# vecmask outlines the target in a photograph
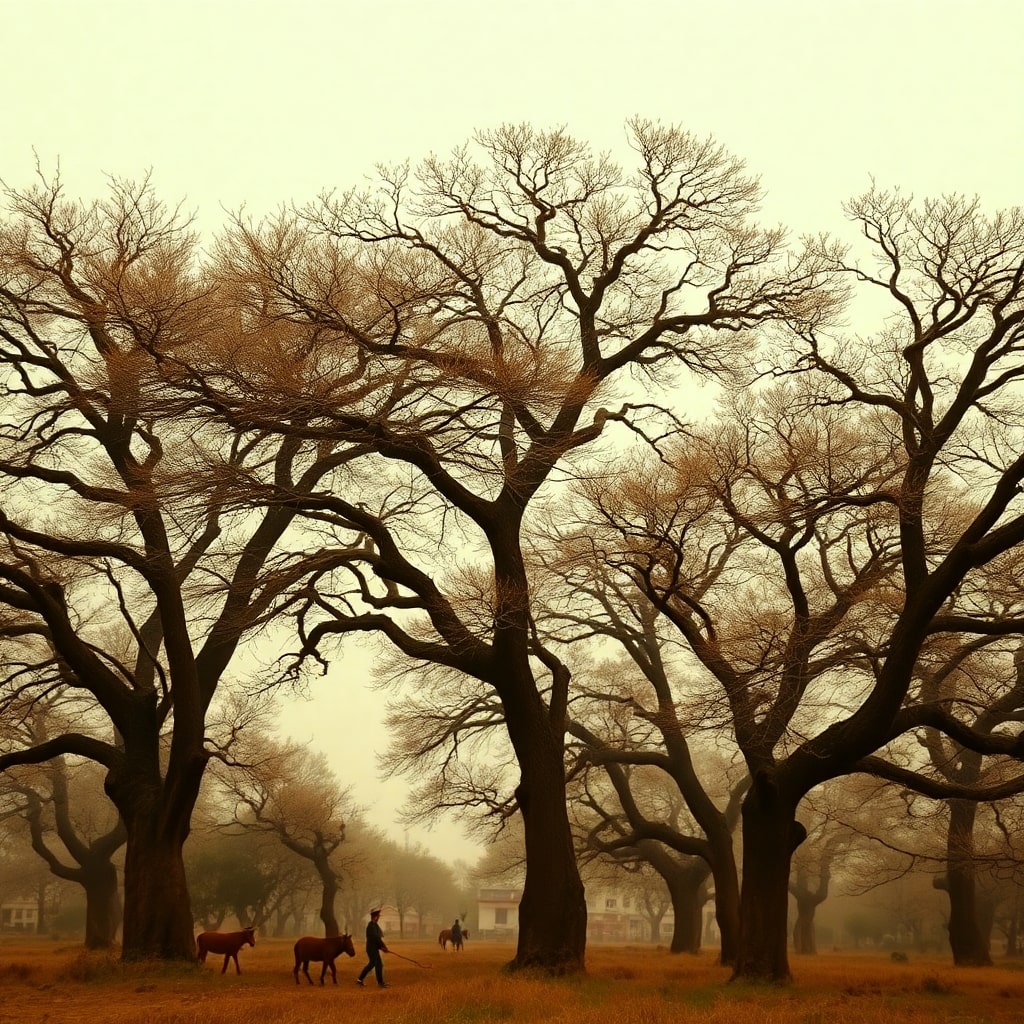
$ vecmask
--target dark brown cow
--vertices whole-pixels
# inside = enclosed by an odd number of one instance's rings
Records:
[[[205,963],[207,953],[224,954],[224,961],[221,973],[225,973],[229,960],[234,959],[237,974],[241,974],[238,959],[238,951],[245,944],[255,947],[254,927],[247,927],[239,931],[233,932],[218,932],[210,931],[201,933],[197,938],[198,960],[200,964]]]
[[[351,957],[355,957],[355,949],[350,934],[321,938],[308,935],[297,940],[294,947],[295,963],[293,974],[298,985],[300,965],[310,985],[313,983],[308,970],[309,961],[323,962],[320,980],[322,986],[325,982],[325,975],[329,968],[333,982],[337,984],[336,972],[334,961],[339,954],[344,953]]]

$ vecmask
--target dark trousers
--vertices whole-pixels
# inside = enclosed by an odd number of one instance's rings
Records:
[[[384,985],[383,970],[383,963],[380,951],[367,949],[368,961],[358,976],[361,982],[373,969],[375,973],[378,985]]]

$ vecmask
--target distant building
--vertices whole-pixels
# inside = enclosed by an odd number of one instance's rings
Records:
[[[502,939],[514,939],[518,932],[518,919],[519,905],[522,895],[522,888],[486,888],[478,890],[478,925],[477,934],[479,938]]]
[[[588,924],[587,929],[587,942],[604,942],[623,943],[651,941],[649,918],[641,912],[633,897],[615,889],[587,887]],[[478,891],[478,938],[507,940],[516,938],[518,931],[518,914],[522,888],[483,888]],[[660,934],[655,941],[668,942],[671,938],[674,926],[674,916],[670,908],[660,922]]]
[[[7,932],[36,932],[38,928],[38,905],[36,900],[22,899],[11,899],[0,902],[0,931]]]

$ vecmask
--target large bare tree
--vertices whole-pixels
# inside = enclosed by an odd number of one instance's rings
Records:
[[[985,731],[958,702],[923,696],[913,684],[921,652],[933,637],[1017,633],[1021,628],[1020,544],[1024,537],[1019,409],[1024,360],[1024,214],[1016,210],[986,218],[974,203],[955,198],[914,205],[898,195],[872,191],[847,208],[867,239],[870,263],[838,257],[835,269],[880,292],[891,308],[883,329],[863,339],[815,328],[798,332],[797,368],[810,371],[805,380],[743,401],[698,444],[677,447],[668,460],[676,473],[630,481],[618,491],[618,507],[592,488],[592,500],[633,544],[632,572],[721,687],[752,782],[743,807],[744,864],[738,977],[789,978],[786,943],[787,888],[792,854],[805,835],[795,812],[803,796],[821,782],[850,772],[866,771],[937,798],[993,799],[1015,791],[1023,781],[1018,768],[977,783],[941,778],[889,746],[918,729],[933,728],[969,751],[1016,758],[1023,748],[1013,730]],[[745,539],[714,597],[694,594],[688,569],[727,530],[740,527]],[[878,307],[851,306],[857,315],[877,316]]]
[[[385,169],[378,187],[325,196],[294,215],[259,225],[239,223],[225,260],[225,272],[250,299],[244,342],[217,364],[181,366],[186,377],[203,370],[195,398],[231,423],[330,445],[355,445],[371,455],[375,478],[389,488],[360,497],[342,484],[301,504],[325,534],[320,549],[309,554],[306,588],[294,607],[304,658],[329,656],[331,638],[354,631],[378,631],[413,660],[455,668],[495,692],[520,772],[515,801],[524,819],[527,867],[515,967],[575,972],[584,966],[586,908],[566,815],[563,754],[569,674],[537,641],[524,540],[556,500],[563,477],[630,436],[608,429],[614,423],[642,431],[651,390],[667,394],[682,379],[723,377],[750,353],[753,327],[793,320],[809,331],[830,309],[831,298],[820,291],[820,256],[786,257],[783,232],[753,223],[760,186],[721,146],[681,130],[638,120],[628,126],[634,166],[626,169],[565,132],[510,125],[482,133],[447,159],[430,157],[416,168]],[[305,333],[288,347],[296,385],[282,394],[280,377],[267,381],[264,338],[284,323]]]
[[[338,454],[320,462],[314,446],[291,440],[264,448],[259,437],[241,438],[229,428],[194,420],[162,358],[184,346],[194,355],[229,346],[238,333],[238,304],[204,275],[188,218],[158,201],[148,183],[112,182],[107,198],[87,204],[67,197],[59,180],[42,180],[35,187],[7,192],[0,240],[0,629],[21,652],[0,673],[0,713],[62,687],[79,705],[73,728],[34,743],[15,743],[0,749],[0,770],[70,755],[92,759],[105,769],[105,787],[126,827],[123,957],[194,958],[193,924],[182,858],[191,813],[210,752],[204,744],[208,710],[241,641],[274,603],[260,578],[294,516],[283,503],[256,513],[239,509],[236,494],[267,480],[300,494],[338,465]]]

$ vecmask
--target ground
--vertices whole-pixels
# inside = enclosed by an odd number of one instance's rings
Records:
[[[1024,995],[1024,964],[1016,962],[980,969],[953,969],[947,957],[910,957],[906,963],[893,962],[886,953],[793,958],[794,985],[783,987],[728,984],[728,971],[716,965],[713,954],[673,956],[661,947],[590,947],[585,978],[555,980],[504,974],[502,967],[514,954],[513,946],[468,941],[464,953],[441,953],[435,942],[391,940],[393,954],[384,956],[389,989],[359,988],[353,982],[365,958],[338,958],[338,986],[294,985],[291,940],[266,940],[258,936],[256,948],[244,947],[239,956],[243,974],[220,974],[222,957],[210,957],[203,967],[121,964],[113,957],[85,953],[80,946],[44,939],[0,939],[0,1024],[198,1024],[250,1020],[268,1024],[334,1024],[338,1021],[372,1020],[377,1024],[465,1024],[563,1022],[577,1024],[809,1024],[1017,1024]]]

